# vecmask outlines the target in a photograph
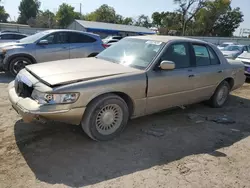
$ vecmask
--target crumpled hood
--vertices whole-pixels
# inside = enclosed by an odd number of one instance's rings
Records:
[[[50,62],[42,63],[26,66],[26,69],[39,79],[43,81],[52,86],[55,85],[59,85],[72,83],[78,81],[83,81],[95,79],[103,77],[134,72],[140,71],[140,70],[114,63],[105,60],[94,58],[81,58],[79,59],[71,59],[55,61]]]

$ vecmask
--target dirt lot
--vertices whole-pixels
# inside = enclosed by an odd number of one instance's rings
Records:
[[[250,115],[250,84],[246,84],[240,89],[234,92],[230,98],[229,102],[223,109],[212,109],[202,104],[193,105],[185,109],[178,109],[165,112],[130,121],[129,125],[123,134],[115,140],[107,142],[95,142],[91,140],[81,131],[80,127],[58,123],[36,124],[25,124],[11,107],[7,95],[7,83],[12,79],[0,72],[0,183],[0,187],[101,187],[134,187],[138,188],[155,187],[219,187],[250,187]],[[224,124],[213,122],[213,119],[224,117],[224,116],[237,122],[232,124]]]

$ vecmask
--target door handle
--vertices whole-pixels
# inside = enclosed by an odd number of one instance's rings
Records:
[[[189,78],[196,77],[194,76],[196,75],[193,74],[189,75]]]
[[[218,73],[222,73],[223,71],[224,70],[219,70]]]

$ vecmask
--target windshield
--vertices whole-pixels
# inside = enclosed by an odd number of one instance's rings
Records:
[[[243,47],[234,45],[230,45],[226,47],[222,50],[227,51],[241,51],[242,48]]]
[[[105,50],[100,53],[97,57],[98,58],[103,59],[124,65],[125,66],[129,66],[140,69],[146,69],[151,62],[160,50],[163,47],[164,43],[155,41],[151,41],[143,40],[138,39],[126,38],[114,44]]]
[[[18,41],[21,43],[33,43],[40,39],[41,38],[47,35],[48,34],[50,33],[47,31],[42,31],[44,32],[40,32],[33,35],[27,37],[20,40]]]

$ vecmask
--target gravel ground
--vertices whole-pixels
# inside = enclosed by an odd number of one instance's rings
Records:
[[[249,110],[250,106],[250,84],[246,83],[242,88],[233,92],[227,105],[221,109],[213,109],[201,104],[192,105],[184,109],[175,109],[130,121],[128,126],[122,135],[113,141],[105,142],[95,142],[89,139],[82,131],[79,126],[74,126],[60,123],[30,124],[23,123],[20,118],[11,107],[7,95],[7,84],[12,78],[2,72],[0,74],[0,187],[88,187],[100,188],[109,187],[145,188],[150,187],[190,187],[195,188],[210,187],[250,187],[250,122]],[[213,122],[218,118],[236,121],[228,124]]]

